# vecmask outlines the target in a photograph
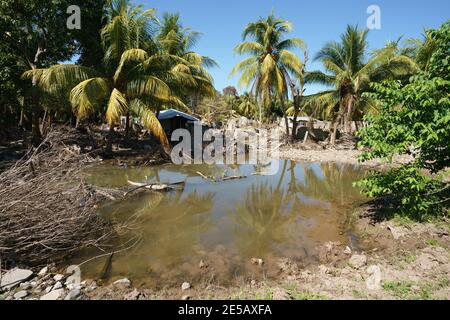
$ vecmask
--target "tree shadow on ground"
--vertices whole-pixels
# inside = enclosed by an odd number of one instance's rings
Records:
[[[399,203],[396,199],[391,196],[384,196],[374,199],[370,200],[363,205],[364,209],[360,215],[361,218],[369,218],[371,223],[374,224],[389,220],[391,220],[396,214]]]

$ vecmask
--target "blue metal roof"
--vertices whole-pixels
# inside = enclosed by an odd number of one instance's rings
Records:
[[[170,109],[166,110],[160,111],[158,118],[160,120],[164,120],[173,118],[177,117],[181,117],[186,119],[190,121],[200,121],[200,120],[186,113],[173,109]]]

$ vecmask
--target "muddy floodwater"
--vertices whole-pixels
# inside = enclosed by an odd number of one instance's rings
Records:
[[[251,165],[229,166],[187,165],[183,166],[168,164],[154,167],[132,168],[103,165],[88,171],[88,181],[97,185],[112,187],[126,187],[128,180],[143,183],[155,182],[170,183],[185,181],[185,185],[168,192],[139,192],[120,201],[111,202],[100,207],[101,214],[118,224],[124,223],[128,226],[126,231],[119,229],[120,235],[110,249],[123,248],[136,243],[132,248],[115,254],[107,268],[107,257],[95,259],[82,266],[82,277],[98,279],[103,276],[107,282],[126,277],[132,281],[134,286],[158,288],[176,286],[185,281],[196,283],[202,282],[227,285],[238,279],[256,279],[277,277],[279,258],[288,258],[302,266],[317,262],[317,247],[328,241],[338,241],[354,246],[358,244],[346,221],[354,206],[364,198],[351,184],[364,174],[357,166],[332,163],[302,163],[280,160],[278,172],[274,175],[254,174],[262,169]],[[103,252],[91,250],[76,257],[73,262],[78,264]],[[242,179],[221,181],[223,177],[246,176]],[[198,172],[215,179],[208,180],[201,177]],[[263,264],[259,266],[256,259],[262,259]]]

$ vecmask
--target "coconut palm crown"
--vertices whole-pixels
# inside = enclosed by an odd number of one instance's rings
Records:
[[[258,21],[248,24],[244,30],[242,37],[244,41],[235,47],[235,53],[242,55],[247,55],[249,56],[237,64],[231,71],[230,76],[240,72],[241,75],[238,83],[240,87],[251,87],[251,91],[254,95],[265,107],[269,107],[275,97],[283,101],[287,99],[291,75],[297,73],[301,70],[302,63],[298,56],[294,54],[291,50],[299,48],[305,48],[304,42],[298,38],[285,38],[286,34],[292,30],[292,24],[288,21],[275,17],[272,12],[267,18],[260,18]]]
[[[336,124],[342,119],[344,120],[344,131],[349,131],[350,122],[356,113],[376,108],[375,102],[365,97],[363,93],[370,90],[370,83],[396,78],[415,72],[416,64],[407,56],[399,53],[395,45],[391,43],[369,55],[367,38],[368,30],[363,30],[349,25],[339,42],[333,41],[328,43],[319,51],[314,60],[322,62],[325,72],[317,71],[309,72],[306,76],[306,81],[324,84],[332,89],[317,94],[314,98],[319,101]]]

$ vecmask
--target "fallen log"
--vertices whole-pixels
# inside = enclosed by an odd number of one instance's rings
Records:
[[[184,185],[185,181],[178,182],[174,183],[166,184],[152,183],[148,184],[136,182],[128,180],[127,179],[128,184],[129,184],[136,187],[126,192],[124,195],[125,196],[132,192],[142,189],[146,189],[148,190],[161,192],[166,191],[174,190],[175,186]]]

